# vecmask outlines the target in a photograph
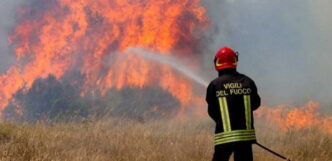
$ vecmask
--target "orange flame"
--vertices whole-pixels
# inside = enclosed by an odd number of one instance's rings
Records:
[[[266,120],[269,123],[276,126],[283,131],[287,131],[289,129],[293,129],[297,130],[303,128],[310,127],[314,127],[322,129],[332,134],[332,117],[330,116],[323,116],[318,112],[319,106],[318,102],[311,101],[302,107],[290,108],[289,106],[285,105],[278,105],[277,107],[273,108],[265,107],[267,106],[260,107],[260,109],[256,112],[255,113],[257,117],[258,118]]]
[[[7,106],[9,101],[16,92],[22,88],[29,89],[36,78],[43,78],[53,74],[57,79],[61,79],[68,71],[77,70],[84,76],[85,82],[81,93],[96,92],[104,93],[111,88],[121,89],[125,86],[143,87],[150,85],[159,85],[168,91],[184,105],[189,103],[193,94],[191,82],[185,78],[180,76],[165,65],[152,64],[136,55],[120,53],[130,46],[137,46],[163,53],[171,53],[176,50],[187,55],[193,53],[196,39],[194,32],[203,30],[208,21],[205,15],[205,9],[199,4],[201,0],[165,0],[161,1],[147,0],[62,0],[41,1],[41,8],[25,6],[20,8],[18,15],[19,24],[8,40],[15,46],[16,65],[12,66],[6,73],[0,76],[0,112]]]

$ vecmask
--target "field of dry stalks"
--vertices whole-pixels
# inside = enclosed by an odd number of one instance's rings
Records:
[[[213,151],[213,131],[214,125],[209,119],[201,119],[193,121],[158,121],[138,122],[122,119],[105,119],[98,121],[83,121],[79,123],[50,123],[44,122],[33,124],[16,124],[4,122],[0,122],[0,160],[3,161],[210,161]],[[261,143],[289,157],[294,161],[332,161],[332,136],[328,134],[313,128],[304,129],[295,131],[281,132],[274,128],[264,125],[258,119],[256,127],[259,139]],[[254,153],[255,161],[279,161],[280,159],[254,146]]]

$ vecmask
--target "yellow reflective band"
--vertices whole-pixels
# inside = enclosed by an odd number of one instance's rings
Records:
[[[225,121],[226,118],[224,110],[223,102],[221,97],[218,98],[219,102],[219,103],[221,115],[223,126],[224,131],[226,131],[227,128],[226,123],[226,119]]]
[[[221,113],[221,116],[223,124],[223,128],[225,132],[227,131],[231,131],[231,127],[230,122],[228,108],[227,101],[225,97],[219,97],[218,100],[219,100],[219,104]]]
[[[235,139],[248,138],[256,138],[255,134],[251,134],[253,135],[239,136],[234,136],[225,138],[215,139],[215,142],[218,142],[222,140],[231,140]]]
[[[250,95],[244,95],[244,103],[245,109],[246,125],[247,129],[252,129],[252,125],[251,127],[252,122],[251,107],[251,100]]]
[[[256,140],[255,130],[234,130],[234,131],[226,132],[219,133],[215,135],[215,145],[223,144],[232,142],[243,141],[252,141]]]
[[[252,141],[256,140],[256,139],[255,135],[250,135],[252,136],[245,136],[235,137],[220,139],[215,141],[215,145],[223,144],[228,143],[240,141]]]
[[[226,97],[221,98],[223,99],[223,101],[225,109],[226,118],[227,128],[225,132],[230,131],[231,131],[231,124],[229,115],[228,106],[228,105]]]
[[[256,138],[256,136],[254,135],[250,135],[246,136],[236,136],[225,138],[215,140],[215,143],[223,142],[231,140],[234,141],[235,140],[236,141],[244,139],[251,139],[255,140]]]
[[[223,65],[223,63],[219,63],[219,59],[217,59],[216,62],[216,66],[219,67]]]
[[[235,130],[233,131],[228,132],[224,132],[216,134],[215,135],[215,139],[223,138],[233,136],[239,136],[243,135],[241,136],[251,135],[255,135],[255,131],[253,130]]]

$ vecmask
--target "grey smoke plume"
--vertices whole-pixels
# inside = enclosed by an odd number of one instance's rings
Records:
[[[209,53],[204,56],[204,62],[207,69],[210,69],[212,58],[216,50],[221,46],[228,45],[238,50],[240,54],[239,71],[250,76],[256,81],[265,104],[272,105],[283,103],[300,105],[309,100],[316,100],[325,105],[331,105],[332,87],[329,82],[332,82],[332,64],[330,61],[332,58],[332,32],[331,28],[332,24],[332,1],[328,0],[279,0],[275,1],[259,0],[211,0],[203,2],[207,9],[208,15],[211,21],[211,28],[207,36],[208,40],[206,44]],[[213,72],[209,75],[211,79],[217,74]]]
[[[0,3],[0,73],[1,73],[5,72],[8,67],[14,62],[14,58],[10,50],[9,45],[7,41],[8,35],[11,30],[15,24],[15,14],[17,10],[17,6],[23,2],[23,0],[1,0]]]

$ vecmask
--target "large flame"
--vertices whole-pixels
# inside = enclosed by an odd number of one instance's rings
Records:
[[[34,81],[38,78],[43,78],[53,74],[57,79],[61,79],[68,71],[77,70],[84,76],[84,86],[81,94],[98,92],[103,93],[112,88],[120,89],[126,86],[144,87],[150,85],[159,85],[172,94],[183,105],[189,104],[193,95],[191,82],[183,77],[179,76],[167,66],[149,63],[142,58],[134,54],[122,54],[125,49],[132,46],[137,46],[163,53],[172,53],[193,54],[196,41],[194,32],[204,29],[208,20],[204,15],[206,10],[199,4],[201,0],[165,0],[161,1],[149,0],[55,0],[45,1],[39,0],[20,8],[18,12],[18,24],[9,40],[15,48],[15,54],[17,58],[16,64],[9,69],[6,73],[0,76],[0,108],[2,112],[13,96],[20,89],[29,89]]]

